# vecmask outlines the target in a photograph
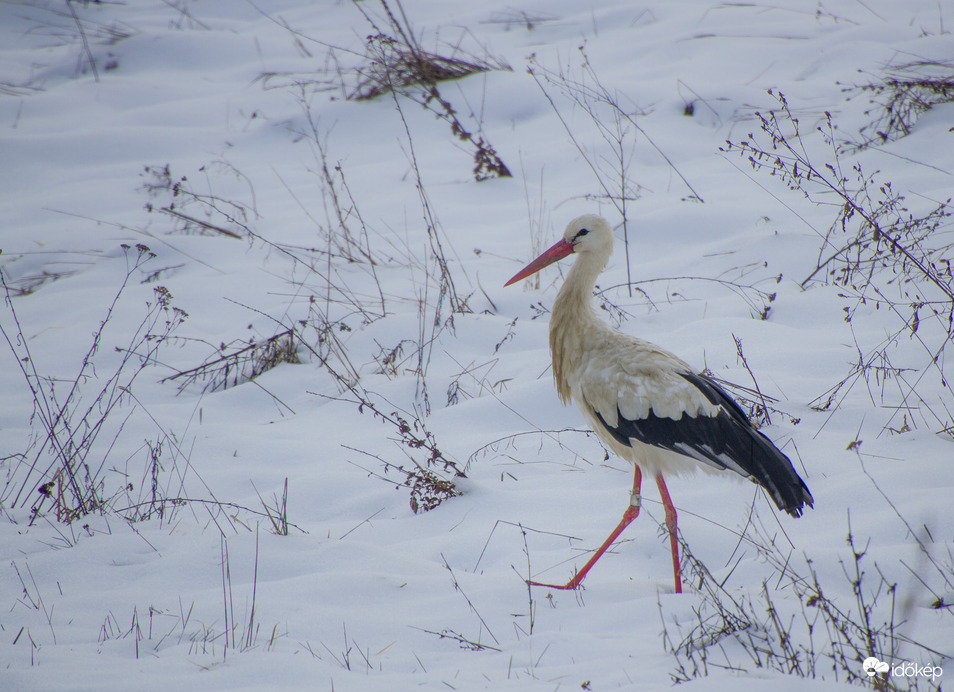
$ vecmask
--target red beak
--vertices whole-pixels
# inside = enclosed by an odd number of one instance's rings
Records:
[[[544,268],[557,261],[564,258],[573,252],[573,244],[561,238],[560,240],[534,260],[504,284],[505,287],[534,274]]]

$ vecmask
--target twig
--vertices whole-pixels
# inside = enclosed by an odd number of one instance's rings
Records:
[[[741,339],[734,334],[731,334],[736,347],[737,353],[744,367],[751,377],[756,392],[762,404],[762,410],[766,424],[771,425],[771,420],[769,412],[769,408],[759,386],[758,382],[749,366],[743,352]]]
[[[459,592],[466,602],[471,610],[477,617],[483,627],[495,642],[499,645],[499,641],[494,635],[485,621],[476,608],[461,588],[453,571],[447,562],[446,558],[441,553],[441,558],[445,568],[450,573],[455,590]]]
[[[85,31],[73,7],[74,0],[66,0],[66,3],[72,17],[78,28],[87,58],[96,82],[100,82],[98,73],[87,38]]]
[[[240,235],[232,231],[185,214],[175,210],[167,208],[161,208],[157,210],[166,214],[197,225],[208,230],[237,239],[241,239]]]

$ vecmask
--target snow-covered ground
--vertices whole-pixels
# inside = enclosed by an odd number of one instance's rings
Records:
[[[380,3],[293,0],[139,0],[123,3],[10,0],[0,3],[0,266],[9,295],[0,312],[0,555],[0,690],[154,690],[665,689],[686,678],[694,690],[829,690],[867,681],[860,655],[954,671],[954,531],[951,366],[944,344],[943,286],[950,286],[949,252],[932,256],[940,287],[900,261],[875,274],[862,304],[863,275],[840,287],[818,262],[851,237],[859,217],[836,226],[845,201],[810,178],[801,183],[753,169],[738,144],[773,148],[756,115],[774,113],[795,149],[852,191],[871,175],[869,209],[878,209],[886,182],[916,220],[949,198],[954,170],[954,107],[940,104],[917,119],[909,134],[859,150],[826,144],[828,112],[839,142],[871,136],[878,94],[851,90],[918,62],[914,75],[952,73],[954,9],[932,0],[745,3],[592,1],[456,3],[408,0],[389,19]],[[657,496],[576,593],[526,588],[526,578],[562,581],[608,533],[627,504],[631,471],[584,431],[578,412],[559,405],[549,373],[546,318],[565,265],[506,290],[502,284],[580,213],[601,212],[617,229],[617,252],[599,283],[607,320],[726,380],[774,398],[767,434],[788,454],[814,495],[816,506],[794,521],[747,483],[705,476],[671,479],[690,564],[685,594],[675,595]],[[454,135],[445,106],[413,85],[369,99],[347,98],[368,85],[369,52],[394,50],[377,32],[401,40],[397,21],[425,52],[500,67],[436,85],[471,140]],[[415,514],[403,472],[434,457],[433,473],[454,481],[461,494]],[[298,359],[247,377],[264,340],[291,330]],[[477,140],[490,144],[513,175],[475,181],[473,156]],[[944,216],[916,250],[947,245],[952,226]],[[904,677],[901,669],[891,684],[932,690],[943,677]],[[77,512],[76,488],[94,491],[95,511]],[[862,357],[869,366],[826,400]],[[865,650],[864,617],[878,636],[876,650]],[[780,92],[800,125],[796,140]]]

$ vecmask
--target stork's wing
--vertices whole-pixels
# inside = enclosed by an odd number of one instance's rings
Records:
[[[615,411],[604,402],[591,407],[597,418],[611,436],[622,445],[631,446],[633,440],[681,454],[719,469],[730,469],[764,487],[779,508],[796,517],[800,516],[804,504],[813,505],[813,498],[787,457],[753,426],[737,403],[715,382],[706,376],[689,372],[669,371],[670,380],[658,404],[643,394],[636,406],[624,400],[627,387],[620,388]],[[630,382],[629,393],[645,388]],[[673,405],[673,397],[681,404]]]

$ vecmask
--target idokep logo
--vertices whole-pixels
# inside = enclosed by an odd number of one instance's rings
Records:
[[[863,663],[863,669],[868,676],[872,677],[879,673],[885,673],[889,671],[890,667],[888,663],[879,660],[873,657],[868,657]]]
[[[933,683],[944,674],[941,666],[925,665],[921,665],[910,661],[899,664],[892,667],[889,663],[880,660],[874,657],[869,657],[863,663],[863,670],[869,677],[873,677],[877,674],[882,673],[890,673],[890,675],[898,677],[930,677]]]

